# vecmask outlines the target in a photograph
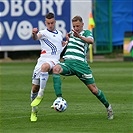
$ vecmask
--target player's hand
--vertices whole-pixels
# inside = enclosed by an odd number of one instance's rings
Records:
[[[80,34],[76,31],[73,29],[71,30],[74,32],[74,36],[80,38]]]
[[[32,31],[32,36],[33,40],[39,40],[37,39],[41,38],[41,34],[39,35],[37,35],[38,31],[38,28],[33,28]]]
[[[33,28],[32,33],[33,34],[37,34],[38,30],[38,28]]]

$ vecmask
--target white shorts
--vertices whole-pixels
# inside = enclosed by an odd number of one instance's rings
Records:
[[[32,84],[39,85],[40,85],[40,77],[41,67],[44,63],[48,63],[50,66],[50,72],[52,68],[58,63],[60,62],[56,60],[56,61],[52,59],[50,59],[44,60],[44,57],[42,60],[42,58],[41,56],[38,60],[33,72],[32,80]]]

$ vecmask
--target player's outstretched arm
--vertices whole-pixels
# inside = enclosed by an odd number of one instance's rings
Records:
[[[37,34],[38,32],[38,28],[33,28],[32,32],[32,36],[33,40],[38,40],[43,36],[41,34]]]

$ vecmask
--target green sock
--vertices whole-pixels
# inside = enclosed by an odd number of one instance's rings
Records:
[[[98,95],[96,97],[103,103],[106,108],[108,108],[109,104],[106,98],[101,90],[98,90]]]
[[[53,74],[53,80],[55,93],[57,97],[62,97],[61,85],[61,81],[60,76],[59,74]]]

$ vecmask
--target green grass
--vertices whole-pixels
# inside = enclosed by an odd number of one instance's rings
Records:
[[[31,79],[32,73],[35,63],[17,62],[16,63],[12,62],[13,63],[1,63],[0,66],[0,133],[63,133],[132,133],[133,131],[132,103],[133,99],[132,97],[133,91],[132,92],[133,84],[133,78],[132,80],[133,69],[132,71],[133,65],[129,62],[96,62],[89,64],[92,68],[93,72],[96,82],[97,86],[102,90],[113,107],[115,115],[114,120],[107,120],[107,113],[105,108],[89,90],[86,87],[77,77],[62,77],[62,84],[63,97],[68,101],[68,107],[66,111],[62,113],[57,112],[51,109],[50,107],[56,97],[55,96],[53,88],[53,84],[51,76],[49,78],[45,92],[45,96],[42,102],[39,106],[38,121],[34,123],[30,122],[29,118],[31,109],[30,105],[30,101]]]

